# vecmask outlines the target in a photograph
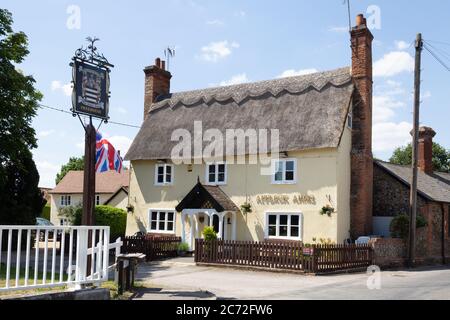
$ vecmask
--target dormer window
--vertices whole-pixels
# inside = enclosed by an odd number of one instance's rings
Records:
[[[155,169],[155,185],[160,186],[168,185],[172,185],[173,183],[173,165],[171,164],[156,164]]]
[[[296,159],[280,159],[272,161],[272,184],[296,184],[297,168],[297,163]]]
[[[226,184],[227,178],[227,173],[226,164],[223,162],[219,162],[215,163],[209,164],[206,167],[206,178],[207,184],[214,185],[222,185]]]

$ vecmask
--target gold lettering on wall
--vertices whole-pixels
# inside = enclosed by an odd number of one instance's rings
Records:
[[[290,196],[286,195],[261,195],[256,197],[257,204],[264,205],[289,205],[291,201]],[[316,205],[316,201],[315,196],[311,195],[304,195],[300,194],[298,195],[294,195],[292,201],[294,204],[298,204],[298,205],[302,204],[307,205]]]

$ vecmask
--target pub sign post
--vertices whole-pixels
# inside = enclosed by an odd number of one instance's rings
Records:
[[[99,39],[89,37],[86,39],[89,44],[86,48],[82,47],[77,49],[70,65],[72,68],[73,88],[72,99],[72,112],[74,117],[78,116],[85,130],[85,148],[84,171],[83,194],[83,204],[82,225],[94,225],[95,191],[96,137],[96,130],[92,122],[93,118],[101,119],[99,127],[102,122],[107,122],[109,118],[108,114],[109,108],[109,87],[110,83],[109,74],[113,65],[108,62],[104,55],[99,53],[95,45]],[[81,116],[89,118],[89,122],[86,124],[81,120]]]

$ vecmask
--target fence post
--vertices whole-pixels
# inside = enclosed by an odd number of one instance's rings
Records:
[[[116,241],[117,247],[116,245],[115,252],[115,263],[117,263],[117,256],[120,255],[122,246],[118,246],[122,242],[121,238],[119,237]],[[116,284],[118,281],[118,272],[117,268],[115,268],[114,275],[114,280]]]
[[[77,233],[77,267],[75,271],[76,272],[75,279],[76,284],[75,285],[75,289],[81,289],[81,282],[86,280],[87,268],[87,261],[88,239],[88,229],[79,229]]]
[[[317,249],[316,245],[313,245],[312,248],[313,249],[312,256],[312,272],[315,273],[317,272],[317,259],[318,261]]]
[[[110,232],[110,228],[108,227],[106,227],[103,232],[104,232],[104,237],[103,262],[103,279],[107,281],[108,279],[109,256],[109,250]]]

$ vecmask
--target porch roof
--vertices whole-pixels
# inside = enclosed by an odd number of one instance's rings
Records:
[[[239,211],[238,207],[234,203],[222,189],[218,186],[204,185],[198,182],[194,187],[183,199],[177,206],[175,211],[180,212],[185,209],[214,209],[218,212],[231,211]]]

